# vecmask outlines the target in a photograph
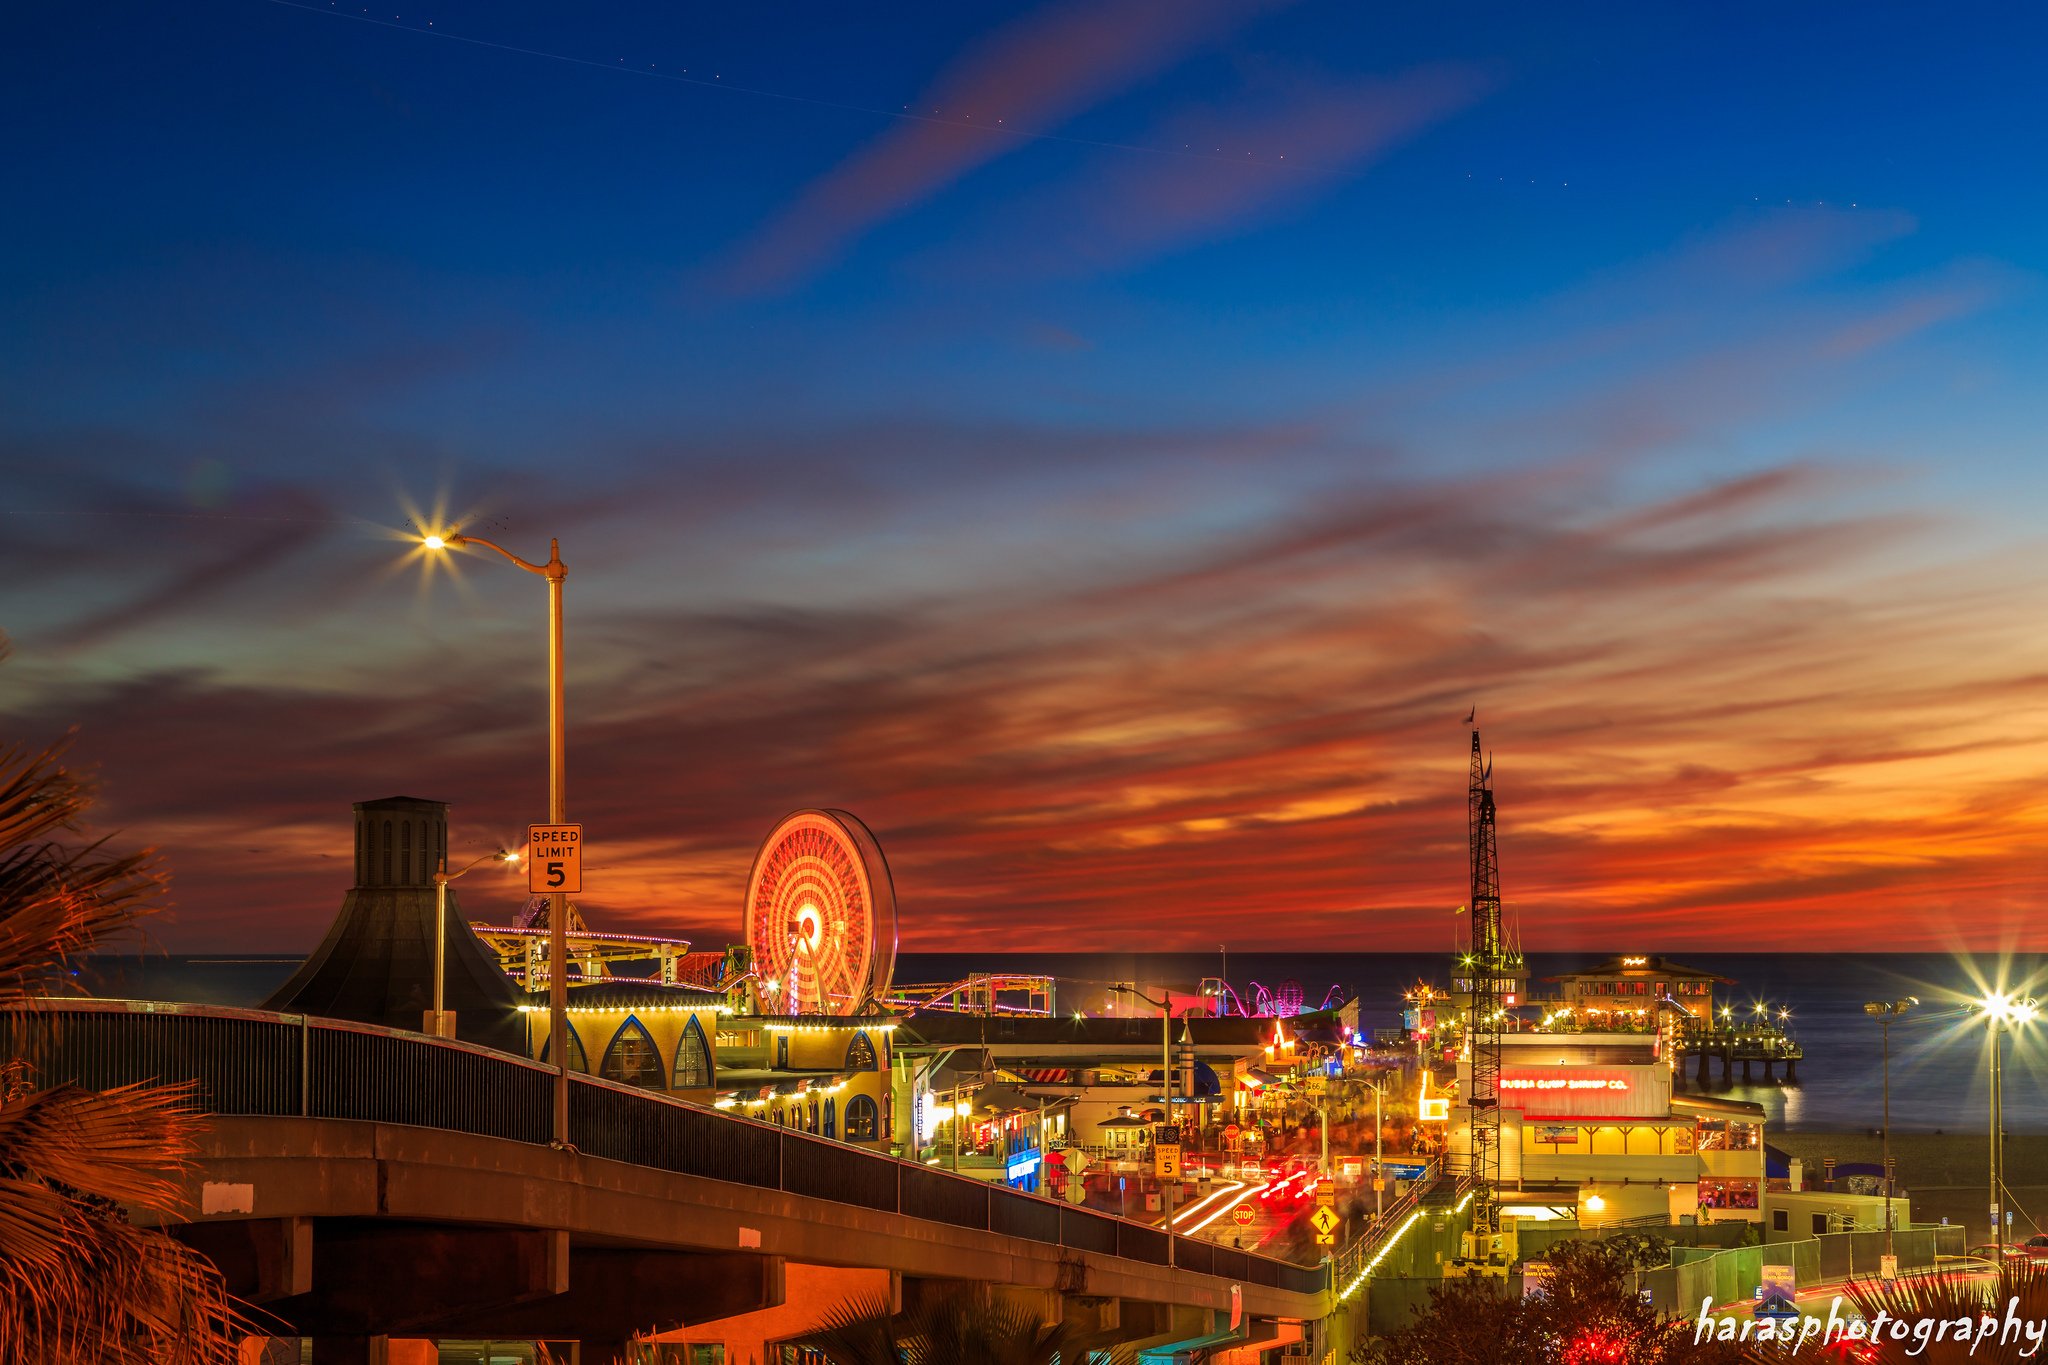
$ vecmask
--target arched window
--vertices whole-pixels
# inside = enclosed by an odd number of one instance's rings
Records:
[[[822,1123],[822,1136],[833,1139],[836,1135],[836,1100],[829,1096],[824,1100]]]
[[[671,1089],[684,1090],[709,1088],[713,1083],[713,1070],[704,1032],[696,1016],[692,1015],[684,1030],[677,1050],[672,1076]]]
[[[848,1047],[843,1070],[850,1072],[871,1072],[878,1069],[878,1061],[875,1048],[865,1032],[857,1032]]]
[[[628,1016],[615,1035],[604,1056],[599,1073],[602,1078],[650,1089],[662,1089],[664,1076],[660,1054],[647,1030],[636,1017]]]
[[[412,840],[413,826],[411,821],[405,821],[400,824],[401,840],[400,877],[403,884],[412,884]]]
[[[587,1073],[589,1069],[587,1056],[581,1039],[573,1025],[565,1021],[567,1041],[567,1063],[569,1070]],[[548,1062],[552,1039],[545,1037],[539,1059],[544,1064]]]
[[[392,821],[387,820],[383,822],[382,877],[382,884],[387,885],[393,884],[393,864],[394,854],[393,847],[394,827]]]
[[[876,1140],[878,1125],[878,1111],[873,1099],[863,1094],[849,1100],[845,1112],[845,1138],[849,1142],[872,1141]]]

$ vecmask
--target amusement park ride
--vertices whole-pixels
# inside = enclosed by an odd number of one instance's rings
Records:
[[[896,904],[890,872],[878,843],[858,818],[839,810],[801,810],[780,820],[758,850],[749,877],[744,913],[744,943],[720,952],[691,953],[688,940],[590,930],[573,904],[568,907],[568,957],[572,979],[591,981],[615,977],[742,994],[752,987],[749,1012],[779,1015],[855,1015],[888,998],[897,946]],[[547,901],[531,903],[513,926],[475,925],[479,937],[497,954],[500,967],[530,990],[547,981]]]
[[[807,809],[784,816],[767,835],[752,862],[744,905],[743,942],[723,951],[693,952],[685,939],[591,930],[574,904],[566,909],[567,957],[571,981],[635,980],[728,993],[743,1014],[847,1017],[876,1009],[1048,1017],[1057,1011],[1054,976],[1029,973],[979,973],[937,983],[897,983],[893,980],[898,944],[897,908],[890,868],[874,835],[853,815],[840,810]],[[548,981],[549,899],[531,901],[511,926],[473,925],[506,973],[528,990],[542,989]],[[1218,1016],[1290,1017],[1304,1012],[1301,984],[1289,980],[1272,989],[1251,981],[1248,1000],[1218,977],[1202,982],[1203,1008]],[[1320,1008],[1343,1003],[1343,988],[1332,985]]]
[[[768,836],[753,862],[745,902],[745,939],[758,980],[762,1014],[852,1015],[889,992],[897,946],[897,920],[893,881],[879,845],[865,825],[846,811],[802,810],[785,817]]]

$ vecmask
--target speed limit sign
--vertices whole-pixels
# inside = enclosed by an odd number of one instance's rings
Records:
[[[583,827],[579,824],[562,825],[530,825],[527,855],[529,892],[534,894],[559,893],[581,894],[581,861],[583,842]]]

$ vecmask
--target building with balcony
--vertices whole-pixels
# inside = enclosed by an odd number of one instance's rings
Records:
[[[1503,1036],[1500,1079],[1501,1173],[1505,1200],[1569,1211],[1585,1225],[1616,1222],[1733,1219],[1761,1221],[1760,1196],[1764,1183],[1763,1109],[1755,1104],[1674,1094],[1671,1068],[1654,1034],[1585,1032],[1561,1034],[1523,1033]],[[1453,1169],[1470,1158],[1469,1062],[1459,1062],[1457,1096],[1448,1111],[1446,1142]]]

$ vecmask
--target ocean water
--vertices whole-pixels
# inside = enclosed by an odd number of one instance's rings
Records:
[[[1790,1028],[1806,1050],[1798,1084],[1718,1086],[1711,1092],[1762,1103],[1773,1127],[1811,1132],[1876,1129],[1882,1114],[1879,1025],[1862,1010],[1864,1001],[1919,996],[1921,1005],[1892,1024],[1891,1103],[1894,1132],[1983,1133],[1989,1131],[1986,1029],[1961,1002],[1992,986],[2023,989],[2048,999],[2048,957],[1961,958],[1942,955],[1678,954],[1673,959],[1735,980],[1716,997],[1742,1011],[1754,1000],[1791,1008]],[[951,982],[974,972],[1007,971],[1053,975],[1061,1009],[1094,1012],[1104,1007],[1111,983],[1132,982],[1156,995],[1161,987],[1192,997],[1205,977],[1223,976],[1248,1000],[1257,984],[1276,994],[1293,982],[1310,1009],[1330,994],[1360,997],[1365,1028],[1399,1027],[1402,991],[1420,980],[1446,985],[1449,959],[1443,954],[1234,953],[1220,954],[905,954],[898,960],[897,982]],[[76,984],[91,993],[253,1007],[290,976],[296,957],[160,956],[94,959],[82,965]],[[2005,1122],[2008,1133],[2048,1133],[2048,1021],[2010,1034],[2005,1041]],[[1541,953],[1528,958],[1534,979],[1593,964],[1605,955]]]

